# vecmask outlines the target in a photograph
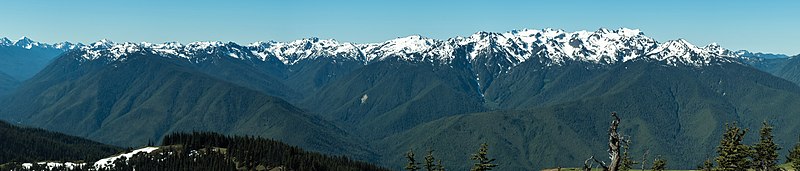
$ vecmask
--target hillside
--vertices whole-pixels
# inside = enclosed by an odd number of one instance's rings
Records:
[[[11,92],[19,83],[17,80],[10,76],[4,73],[0,72],[0,98],[5,95]]]
[[[103,144],[77,137],[62,134],[41,129],[20,127],[1,121],[0,122],[0,146],[0,165],[11,162],[29,162],[49,160],[72,161],[82,160],[87,161],[96,160],[101,158],[121,151],[121,148]]]
[[[771,73],[777,76],[793,82],[797,84],[800,84],[800,57],[799,59],[797,55],[793,57],[783,59],[785,60],[780,61],[780,66],[772,67],[774,68]]]
[[[350,125],[357,125],[354,130],[370,137],[382,137],[402,131],[427,121],[458,114],[484,111],[476,82],[470,78],[470,73],[459,70],[446,66],[437,66],[426,63],[410,64],[405,62],[388,61],[374,63],[358,69],[328,84],[319,91],[316,97],[309,100],[302,106],[314,106],[313,111],[328,119]]]
[[[577,100],[525,110],[497,111],[453,116],[426,123],[407,131],[384,139],[374,145],[383,149],[380,153],[387,157],[385,163],[402,163],[401,157],[410,147],[418,150],[435,149],[441,154],[445,164],[466,166],[468,156],[475,151],[480,143],[486,142],[491,145],[493,157],[503,166],[500,170],[526,170],[560,166],[578,166],[589,156],[606,156],[607,142],[608,113],[617,111],[622,119],[621,132],[632,137],[632,156],[640,156],[648,149],[651,155],[663,155],[670,163],[669,168],[682,169],[692,169],[707,156],[713,156],[725,123],[737,122],[744,127],[755,131],[763,120],[776,125],[776,142],[784,147],[795,143],[800,126],[800,119],[793,113],[800,113],[800,100],[800,88],[792,83],[740,64],[732,64],[701,68],[680,68],[644,62],[631,62],[609,69],[570,91]],[[745,143],[755,142],[757,136],[749,133]],[[394,170],[400,165],[394,164]]]
[[[751,56],[743,56],[743,61],[752,66],[766,72],[770,73],[774,75],[792,82],[796,84],[800,84],[800,58],[797,56],[784,56],[780,58],[772,57],[765,57],[755,55]]]
[[[222,81],[185,67],[171,60],[146,54],[133,54],[127,62],[110,65],[101,62],[89,63],[81,63],[75,59],[74,53],[69,53],[59,59],[36,76],[24,84],[5,103],[6,107],[0,110],[0,117],[19,124],[35,126],[51,130],[56,130],[106,143],[123,146],[136,146],[143,145],[149,141],[159,141],[164,135],[178,131],[211,131],[236,135],[255,135],[279,140],[313,150],[336,154],[348,153],[360,158],[369,158],[371,155],[364,145],[359,145],[360,140],[339,129],[335,125],[307,114],[290,104],[278,98]]]

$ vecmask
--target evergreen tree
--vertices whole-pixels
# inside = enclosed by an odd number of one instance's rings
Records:
[[[659,156],[654,160],[652,168],[653,171],[662,171],[666,169],[666,160],[662,158]]]
[[[780,149],[777,144],[774,143],[772,133],[772,127],[767,122],[763,122],[762,127],[760,131],[760,141],[753,146],[753,157],[754,169],[758,171],[772,171],[777,170],[776,164],[778,156],[777,151]]]
[[[437,161],[436,171],[445,171],[445,167],[442,165],[442,161],[440,160]]]
[[[477,154],[473,154],[470,160],[474,160],[476,162],[472,168],[471,171],[485,171],[490,170],[499,165],[491,163],[495,161],[495,159],[490,159],[487,157],[488,153],[488,144],[484,143],[482,143],[480,148]]]
[[[748,129],[741,129],[735,124],[726,124],[726,129],[724,133],[717,150],[718,154],[716,160],[718,164],[719,170],[724,171],[736,171],[745,170],[749,167],[750,163],[748,156],[750,156],[751,151],[747,145],[742,144],[742,141]]]
[[[413,150],[413,148],[406,153],[406,157],[408,161],[407,165],[405,166],[405,170],[411,171],[415,171],[419,169],[418,164],[421,164],[417,162],[416,163],[415,156]]]
[[[788,156],[786,157],[787,159],[787,163],[790,163],[790,166],[796,170],[800,170],[800,142],[798,142],[794,147],[791,151],[790,149]]]
[[[707,158],[704,162],[703,164],[698,166],[698,170],[705,171],[712,171],[714,167],[713,161],[712,160]]]
[[[638,164],[636,161],[632,160],[632,159],[629,154],[629,150],[630,140],[628,139],[622,141],[623,143],[623,147],[624,151],[622,155],[622,158],[621,165],[619,169],[621,171],[627,171],[631,169],[632,169],[633,165]]]
[[[433,150],[428,150],[428,154],[426,155],[424,159],[425,159],[424,168],[425,166],[426,171],[435,171],[436,169],[435,159],[432,153],[433,153]]]

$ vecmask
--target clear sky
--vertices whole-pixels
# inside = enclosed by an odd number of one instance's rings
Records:
[[[145,0],[80,0],[76,1],[56,0],[1,0],[0,5],[0,37],[16,38],[26,36],[39,41],[51,43],[65,41],[88,43],[105,38],[118,42],[157,42],[176,41],[184,43],[196,41],[231,41],[244,44],[256,41],[289,41],[302,38],[313,37],[360,43],[379,42],[394,38],[417,34],[431,38],[444,39],[457,36],[467,36],[479,31],[504,32],[516,29],[529,28],[533,29],[554,28],[567,31],[588,30],[592,31],[602,27],[612,29],[623,27],[641,29],[647,35],[661,42],[672,39],[684,38],[699,46],[714,42],[733,50],[743,49],[760,52],[784,53],[792,55],[800,53],[800,0],[777,1],[757,0],[744,1],[734,0],[676,0],[648,1],[618,0],[610,1],[588,0],[561,0],[539,1],[528,0],[506,1],[501,0],[481,1],[462,0],[454,1],[414,0],[381,1],[377,0],[363,1],[254,0],[230,1],[226,0],[212,1],[201,0],[187,1]]]

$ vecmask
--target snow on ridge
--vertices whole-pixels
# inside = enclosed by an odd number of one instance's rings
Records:
[[[137,44],[128,42],[124,43],[115,44],[109,40],[104,39],[90,45],[81,47],[80,50],[84,52],[81,56],[85,59],[90,60],[100,59],[102,57],[107,57],[113,60],[119,60],[121,61],[127,59],[122,57],[132,53],[139,52],[142,50],[142,47]]]
[[[285,64],[294,64],[301,60],[314,59],[318,57],[343,57],[358,60],[362,60],[362,51],[355,44],[349,43],[341,43],[332,39],[325,40],[317,38],[306,38],[304,39],[297,40],[290,42],[259,42],[251,44],[248,47],[254,48],[253,53],[257,55],[260,59],[264,60],[271,55],[276,57],[279,60]]]
[[[717,43],[713,43],[701,48],[694,45],[684,39],[678,39],[676,40],[671,40],[663,43],[655,49],[654,49],[645,55],[649,58],[667,62],[667,64],[673,65],[677,65],[678,63],[694,65],[709,65],[716,60],[729,62],[733,62],[740,56],[732,51],[721,48]]]
[[[107,158],[101,159],[96,162],[93,164],[94,168],[113,168],[114,164],[113,163],[117,160],[122,159],[120,158],[125,157],[126,160],[131,158],[132,157],[136,154],[141,153],[150,153],[160,148],[158,147],[145,147],[133,151],[131,152]]]
[[[124,60],[123,56],[127,53],[139,52],[145,50],[162,56],[192,59],[201,54],[211,54],[238,59],[253,59],[263,61],[273,58],[287,65],[293,65],[300,61],[322,58],[348,59],[367,63],[391,59],[398,59],[408,61],[427,61],[447,64],[461,59],[473,62],[478,60],[487,61],[498,61],[508,65],[515,66],[532,58],[558,66],[568,61],[579,61],[600,64],[607,64],[642,59],[649,59],[673,63],[678,62],[695,65],[706,65],[714,58],[726,58],[738,56],[714,43],[704,47],[698,47],[683,39],[673,40],[661,43],[647,36],[640,30],[624,28],[613,30],[602,28],[595,31],[582,31],[568,32],[558,29],[547,28],[539,30],[530,29],[514,30],[504,33],[478,32],[467,37],[457,37],[444,40],[431,39],[418,35],[402,37],[378,43],[358,44],[338,41],[331,39],[308,38],[287,42],[256,42],[243,46],[230,42],[195,42],[184,45],[173,42],[159,44],[143,43],[115,43],[105,40],[80,48],[86,52],[83,57],[89,60],[97,59],[102,56],[108,56],[112,60]],[[482,60],[482,58],[492,58],[500,55],[506,59]],[[467,50],[466,55],[456,56],[458,50]],[[733,61],[725,59],[721,61]]]
[[[368,61],[379,60],[383,60],[390,57],[397,57],[406,60],[413,60],[415,54],[423,54],[430,51],[437,45],[441,42],[441,41],[423,37],[419,35],[411,35],[413,36],[402,37],[379,43],[365,44],[360,46],[362,50],[366,55]]]
[[[103,169],[109,169],[115,167],[114,162],[123,158],[127,160],[139,153],[151,153],[154,151],[159,149],[159,147],[144,147],[139,149],[126,153],[102,159],[99,160],[93,163],[90,163],[89,167],[96,170]],[[85,163],[63,162],[36,162],[36,164],[41,165],[45,165],[46,169],[51,170],[57,167],[63,167],[67,169],[72,169],[80,167],[85,167],[89,164]],[[22,163],[22,167],[26,169],[30,169],[35,163]]]
[[[58,162],[38,162],[35,164],[41,165],[45,165],[45,168],[49,170],[51,170],[54,168],[58,167],[62,167],[68,169],[74,169],[80,167],[82,167],[86,165],[85,163],[80,163],[66,162],[62,163]],[[31,169],[29,168],[33,167],[33,163],[25,163],[21,164],[21,166],[26,169]]]

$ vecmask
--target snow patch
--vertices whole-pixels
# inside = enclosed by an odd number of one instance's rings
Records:
[[[68,169],[73,169],[87,165],[84,163],[80,163],[66,162],[62,163],[56,162],[38,162],[35,164],[41,165],[45,165],[45,168],[49,170],[51,170],[54,168],[58,167],[62,167]],[[31,169],[29,168],[33,167],[33,163],[24,163],[23,162],[22,167],[26,169]]]
[[[150,153],[160,148],[158,147],[143,147],[145,148],[138,149],[131,152],[122,154],[120,155],[107,158],[101,159],[94,163],[93,166],[96,168],[113,168],[114,166],[114,162],[119,159],[123,157],[125,157],[126,160],[139,153]]]
[[[364,104],[368,98],[368,96],[369,95],[365,94],[360,98],[361,104]]]

